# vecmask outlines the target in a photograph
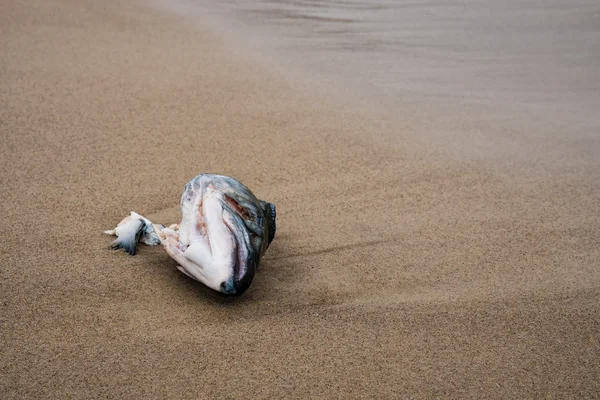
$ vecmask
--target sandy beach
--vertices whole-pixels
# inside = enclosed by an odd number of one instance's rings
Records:
[[[567,98],[586,99],[582,108],[524,96],[516,106],[504,92],[503,107],[474,97],[460,113],[443,106],[442,95],[404,96],[397,109],[380,112],[317,90],[274,67],[239,52],[225,36],[196,20],[142,1],[7,0],[0,3],[0,209],[5,223],[1,236],[0,392],[2,399],[331,398],[598,398],[600,391],[600,152],[597,84],[580,71],[580,92],[570,85]],[[227,298],[182,275],[162,248],[142,247],[134,258],[110,249],[111,238],[103,235],[133,209],[159,223],[178,222],[180,197],[185,183],[204,171],[232,176],[278,207],[278,232],[250,289],[240,298]],[[492,139],[481,132],[506,133]]]

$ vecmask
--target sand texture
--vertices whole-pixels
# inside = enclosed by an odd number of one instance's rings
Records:
[[[597,398],[600,388],[600,171],[570,161],[568,150],[552,159],[553,169],[534,168],[526,163],[496,163],[444,153],[443,141],[426,135],[427,126],[418,119],[389,123],[304,90],[235,52],[216,35],[179,16],[134,1],[8,0],[0,1],[0,105],[1,315],[0,397],[4,399],[333,398]],[[102,234],[132,210],[164,223],[177,222],[179,197],[186,182],[203,171],[233,176],[251,188],[257,196],[278,206],[278,231],[251,288],[239,299],[226,298],[185,277],[161,248],[142,247],[135,257],[110,250],[110,238]],[[545,146],[532,138],[529,143],[543,157]],[[533,133],[538,125],[534,120],[525,128]]]

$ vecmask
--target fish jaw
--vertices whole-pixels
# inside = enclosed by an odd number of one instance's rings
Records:
[[[244,221],[244,216],[239,211],[241,207],[233,197],[228,192],[227,194],[209,187],[205,196],[203,208],[208,236],[215,259],[222,257],[219,264],[231,275],[220,283],[220,292],[227,294],[241,295],[249,288],[254,278],[258,259],[257,252],[250,237],[251,233]]]
[[[229,230],[236,243],[236,248],[232,281],[233,286],[236,290],[236,294],[241,294],[247,290],[251,284],[255,275],[257,265],[259,256],[252,240],[249,232],[241,217],[228,209],[224,209],[222,215],[223,221]]]

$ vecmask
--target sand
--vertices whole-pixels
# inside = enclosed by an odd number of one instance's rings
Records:
[[[2,231],[0,392],[3,399],[135,398],[597,398],[600,391],[600,173],[589,165],[555,157],[552,170],[534,169],[527,163],[501,164],[444,153],[443,141],[424,135],[428,125],[418,119],[386,124],[367,112],[346,108],[327,97],[296,89],[295,83],[238,54],[218,36],[182,18],[135,1],[9,0],[0,3],[0,167]],[[224,297],[183,276],[162,249],[143,247],[135,257],[110,250],[110,238],[102,235],[132,209],[164,224],[177,221],[179,196],[186,182],[201,171],[232,175],[278,207],[278,233],[250,290],[235,300]]]

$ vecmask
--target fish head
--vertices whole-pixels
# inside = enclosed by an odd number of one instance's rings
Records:
[[[189,263],[178,261],[188,275],[215,290],[228,295],[242,295],[250,286],[258,268],[260,259],[273,239],[275,232],[275,208],[272,204],[257,199],[248,188],[231,178],[213,175],[200,175],[187,184],[181,202],[181,206],[183,218],[179,230],[179,245]]]

